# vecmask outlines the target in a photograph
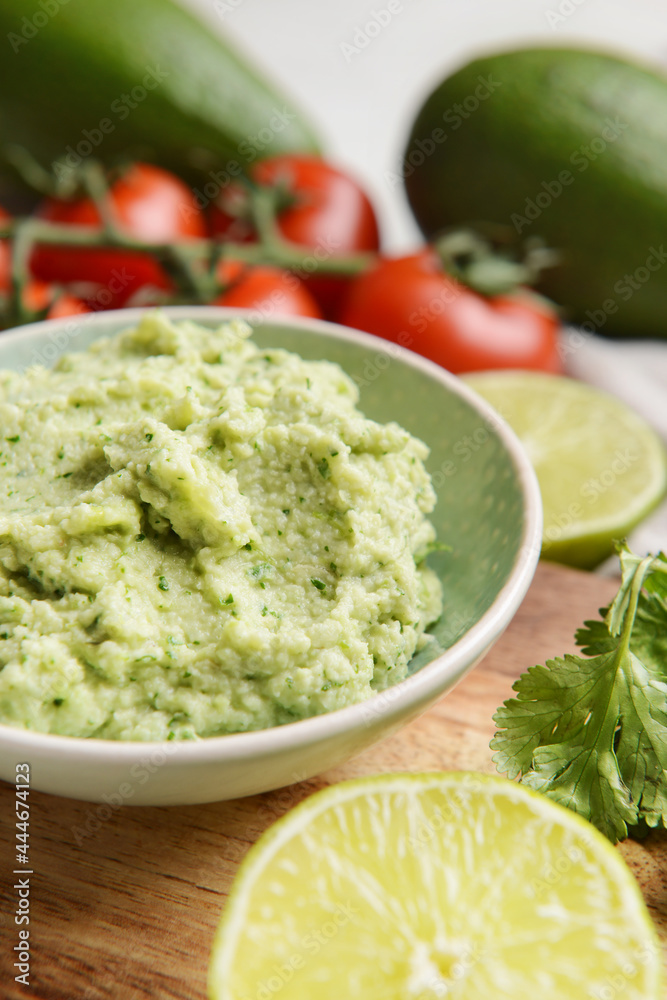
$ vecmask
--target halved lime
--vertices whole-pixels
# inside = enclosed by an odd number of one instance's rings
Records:
[[[394,1000],[536,1000],[588,1000],[610,996],[625,1000],[662,1000],[661,953],[657,935],[635,881],[618,852],[586,821],[541,795],[506,779],[469,772],[393,774],[341,783],[317,793],[282,818],[253,847],[240,868],[214,942],[209,973],[209,994],[212,1000]]]
[[[542,557],[590,570],[612,552],[614,540],[621,540],[659,502],[667,488],[667,463],[663,444],[650,426],[624,402],[587,384],[564,377],[524,371],[495,371],[465,375],[465,381],[492,405],[517,433],[536,471],[542,495],[544,518]]]

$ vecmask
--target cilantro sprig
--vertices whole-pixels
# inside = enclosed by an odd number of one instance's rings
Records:
[[[624,546],[619,546],[622,580],[618,594],[609,608],[600,610],[601,620],[587,621],[574,637],[584,656],[567,655],[528,669],[512,687],[518,694],[498,709],[494,717],[498,730],[491,743],[497,768],[587,818],[614,843],[628,835],[628,828],[644,824],[650,827],[667,826],[667,559],[664,554],[639,558]]]

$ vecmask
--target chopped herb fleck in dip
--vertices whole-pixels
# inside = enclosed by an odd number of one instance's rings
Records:
[[[426,641],[425,630],[442,612],[438,579],[420,558],[435,540],[428,516],[436,500],[425,467],[426,447],[395,423],[377,424],[357,410],[357,388],[335,363],[306,361],[284,350],[272,350],[270,366],[240,320],[211,331],[191,323],[173,324],[156,312],[132,329],[61,358],[52,371],[37,366],[24,372],[0,372],[0,410],[6,443],[0,478],[0,722],[36,731],[119,740],[189,739],[266,728],[358,703],[405,676],[411,656]]]

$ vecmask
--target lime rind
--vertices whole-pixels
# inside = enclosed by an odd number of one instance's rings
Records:
[[[261,955],[264,931],[281,934],[273,918],[284,919],[284,947],[273,955],[276,969],[284,968],[300,935],[298,899],[278,893],[281,904],[269,917],[270,907],[258,904],[286,870],[292,880],[301,868],[319,872],[309,891],[325,903],[318,913],[334,913],[335,892],[327,895],[332,884],[353,885],[360,894],[358,905],[367,907],[366,917],[350,941],[342,934],[316,967],[323,998],[336,975],[342,977],[335,989],[350,998],[369,994],[351,991],[350,982],[362,983],[364,972],[352,969],[359,956],[374,948],[374,975],[389,969],[403,950],[402,985],[396,995],[425,998],[450,995],[430,989],[439,975],[442,990],[448,982],[457,998],[480,995],[465,992],[466,962],[476,964],[484,941],[503,939],[503,955],[519,963],[518,969],[496,967],[488,958],[488,987],[519,1000],[534,994],[522,991],[526,982],[521,946],[547,964],[533,981],[549,988],[549,948],[559,948],[558,936],[591,929],[584,899],[578,900],[583,912],[565,908],[549,880],[552,869],[557,880],[573,870],[575,881],[606,895],[602,906],[596,904],[596,940],[609,945],[609,970],[590,974],[580,993],[546,993],[552,997],[585,998],[607,987],[605,975],[616,975],[624,963],[627,982],[624,1000],[658,1000],[663,995],[660,944],[639,889],[619,853],[590,823],[538,793],[500,777],[469,772],[384,775],[345,782],[316,793],[281,818],[250,850],[240,869],[214,941],[209,976],[209,994],[212,1000],[254,1000],[263,990],[252,988],[240,994],[235,986],[240,945],[250,936],[255,955]],[[458,857],[461,864],[447,868],[446,853],[454,850],[452,839],[442,848],[446,827],[434,835],[427,825],[414,860],[403,841],[388,853],[385,886],[359,868],[346,869],[355,827],[374,830],[376,841],[368,855],[370,864],[390,843],[398,812],[403,819],[434,794],[458,823],[467,823],[475,835]],[[530,850],[541,850],[542,866],[537,873],[544,880],[536,931],[517,917],[517,938],[511,925],[496,926],[494,919],[511,918],[515,885]],[[429,893],[429,884],[439,881],[464,903],[472,888],[460,882],[474,844],[488,852],[487,867],[475,870],[475,882],[485,883],[479,907],[460,908],[457,937]],[[439,943],[420,938],[415,926],[424,923],[424,899],[430,900],[429,926],[438,929]],[[420,881],[411,899],[397,894],[405,871],[413,871]],[[546,868],[553,830],[560,852]],[[284,999],[309,995],[281,986]],[[479,981],[487,973],[483,962],[472,973]],[[530,829],[542,846],[522,839]],[[288,858],[283,852],[294,841],[298,851]],[[501,848],[514,844],[514,855],[505,857]],[[485,813],[489,826],[477,826],[478,815]],[[526,887],[521,899],[531,898],[532,887]],[[258,915],[261,926],[253,927],[253,914]],[[420,837],[418,824],[412,836]]]
[[[661,440],[645,420],[622,401],[590,385],[566,377],[534,372],[508,370],[479,373],[464,377],[466,382],[489,402],[514,429],[535,469],[541,490],[544,511],[543,558],[591,569],[612,552],[615,542],[621,540],[656,507],[667,491],[667,454]]]

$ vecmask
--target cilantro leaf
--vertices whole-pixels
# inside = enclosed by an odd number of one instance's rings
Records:
[[[623,781],[637,805],[640,816],[650,827],[667,826],[667,683],[656,678],[632,652],[633,673],[624,672],[621,679],[626,686],[623,701],[625,706],[624,723],[620,731],[616,753]]]
[[[585,622],[575,637],[585,656],[568,655],[529,669],[513,686],[518,696],[506,702],[493,716],[499,730],[491,742],[497,769],[519,779],[590,820],[614,842],[628,835],[628,826],[644,823],[651,827],[667,825],[667,560],[663,555],[641,559],[623,548],[621,554],[622,584],[610,608],[600,610],[604,620]]]
[[[513,685],[519,697],[509,701],[493,716],[497,726],[506,731],[493,737],[492,748],[498,750],[493,759],[500,771],[508,771],[510,778],[521,774],[524,783],[588,818],[613,841],[627,835],[627,824],[637,823],[637,812],[624,785],[614,755],[614,739],[618,715],[618,700],[615,694],[615,677],[618,669],[617,650],[589,659],[585,659],[571,655],[548,661],[546,667],[533,667]],[[520,740],[524,743],[521,754],[512,753]]]
[[[609,630],[604,620],[586,620],[581,628],[575,632],[575,643],[582,648],[582,652],[587,656],[593,656],[612,651],[616,645],[616,639],[610,635]],[[599,611],[603,619],[608,612],[609,608],[604,608]]]
[[[637,611],[635,626],[630,642],[630,647],[643,662],[647,661],[654,665],[657,676],[663,681],[667,681],[667,594],[664,598],[656,594],[649,593],[642,596]]]

